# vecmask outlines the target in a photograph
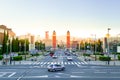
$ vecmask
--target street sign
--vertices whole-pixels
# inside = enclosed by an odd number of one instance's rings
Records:
[[[120,54],[120,46],[117,46],[117,52],[119,52]]]

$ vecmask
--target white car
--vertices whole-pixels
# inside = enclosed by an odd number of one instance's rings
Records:
[[[57,55],[53,55],[52,58],[55,59],[57,58]]]
[[[64,71],[65,70],[65,66],[60,64],[52,64],[48,65],[47,69],[48,67],[48,71]]]
[[[70,56],[68,56],[67,59],[68,61],[72,61],[74,59]]]

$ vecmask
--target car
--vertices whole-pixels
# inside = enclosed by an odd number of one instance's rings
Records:
[[[71,56],[67,56],[67,59],[68,61],[72,61],[73,59]]]
[[[47,56],[51,53],[47,52],[49,53],[45,53],[42,55]]]
[[[55,55],[53,55],[52,58],[55,59],[58,57]]]
[[[47,67],[49,72],[54,71],[64,71],[65,70],[65,66],[61,64],[49,64],[51,65],[47,65],[49,66]]]

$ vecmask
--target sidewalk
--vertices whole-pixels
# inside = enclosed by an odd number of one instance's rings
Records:
[[[42,56],[38,56],[36,60],[37,61],[31,61],[31,58],[27,59],[28,60],[16,61],[12,61],[12,63],[10,64],[10,62],[8,62],[5,64],[3,65],[30,65],[34,64],[34,63],[39,61],[44,57]],[[4,64],[3,63],[2,59],[0,62],[0,66]]]
[[[100,60],[95,61],[91,58],[90,57],[88,58],[92,60],[88,61],[90,60],[85,61],[85,59],[87,59],[87,57],[85,58],[84,56],[79,56],[78,58],[82,61],[84,61],[88,63],[88,64],[95,65],[108,65],[108,61],[98,61]],[[110,61],[109,65],[114,66],[112,65],[116,66],[120,66],[120,61]]]

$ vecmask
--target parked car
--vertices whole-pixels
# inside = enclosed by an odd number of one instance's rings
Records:
[[[64,71],[65,70],[65,66],[61,64],[51,64],[49,65],[48,66],[48,71]]]

